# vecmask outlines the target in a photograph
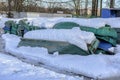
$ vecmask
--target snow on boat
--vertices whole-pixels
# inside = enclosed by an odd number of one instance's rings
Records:
[[[43,47],[47,48],[49,53],[59,52],[61,54],[65,54],[67,53],[72,54],[87,55],[95,53],[96,50],[99,44],[99,42],[96,38],[93,33],[84,31],[82,31],[78,28],[74,28],[72,29],[67,29],[69,30],[61,29],[62,30],[58,29],[50,29],[36,30],[27,32],[21,40],[21,43],[20,41],[19,46],[26,46],[39,47]]]

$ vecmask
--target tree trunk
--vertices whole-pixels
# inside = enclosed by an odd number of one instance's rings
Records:
[[[76,16],[79,16],[80,14],[80,1],[82,0],[72,0],[73,6],[74,4],[74,9],[76,13]]]
[[[100,0],[100,17],[102,14],[102,4],[103,0]]]
[[[98,0],[92,0],[92,16],[97,16],[98,6]]]
[[[92,0],[92,16],[95,16],[95,6],[96,0]]]
[[[110,8],[114,8],[115,0],[110,0]]]
[[[98,10],[98,0],[96,0],[95,9],[95,16],[97,16]]]
[[[8,15],[7,13],[9,19],[10,18],[12,17],[11,10],[11,0],[8,0]]]
[[[23,10],[23,4],[24,0],[14,0],[14,6],[16,11],[18,12],[22,12]]]
[[[88,0],[85,0],[85,15],[87,15],[87,14],[88,8],[87,10],[88,6]]]

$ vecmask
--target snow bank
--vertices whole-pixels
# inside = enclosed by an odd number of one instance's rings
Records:
[[[39,30],[31,31],[27,32],[24,36],[24,38],[31,39],[44,40],[55,41],[59,41],[68,42],[81,48],[82,49],[87,51],[88,50],[87,45],[88,44],[89,44],[96,39],[93,33],[89,32],[82,31],[78,28],[73,28],[75,29],[67,29],[69,30],[61,29],[51,29]]]
[[[48,18],[44,17],[34,18],[27,18],[13,19],[8,18],[0,17],[0,22],[1,26],[0,27],[4,27],[4,23],[9,20],[13,20],[18,22],[18,21],[23,19],[27,19],[27,23],[28,22],[32,25],[40,27],[51,28],[57,23],[62,22],[74,22],[82,26],[86,26],[90,27],[99,28],[103,26],[105,26],[105,24],[107,24],[111,25],[112,28],[120,28],[120,24],[119,21],[120,23],[120,18],[89,18],[91,19],[87,18],[66,18],[62,17]]]
[[[51,28],[57,23],[62,22],[74,22],[82,26],[86,26],[90,27],[99,28],[103,26],[105,26],[105,24],[109,24],[112,28],[120,28],[120,24],[119,21],[120,23],[120,18],[93,18],[89,19],[85,18],[62,18],[64,17],[56,18],[44,18],[40,17],[42,18],[37,18],[32,20],[31,18],[30,23],[32,23],[32,24],[40,27]]]
[[[47,49],[35,47],[21,47],[19,48],[15,47],[15,44],[17,47],[18,43],[13,41],[18,41],[19,39],[19,37],[13,35],[5,34],[3,36],[4,40],[5,39],[7,44],[6,45],[7,48],[6,48],[8,52],[12,53],[13,55],[17,55],[16,56],[25,58],[29,60],[29,62],[38,63],[36,62],[44,63],[46,65],[51,67],[55,69],[55,68],[59,70],[64,71],[72,72],[78,74],[80,74],[95,78],[103,78],[101,79],[109,77],[120,76],[119,73],[120,75],[120,53],[116,53],[116,55],[114,56],[105,55],[101,54],[97,55],[84,56],[76,55],[53,55],[47,54],[49,53],[45,50]],[[119,46],[115,49],[117,49],[117,52],[119,52],[120,48]],[[12,46],[13,45],[14,43],[14,46]],[[13,39],[15,40],[12,40]]]
[[[36,66],[25,63],[24,63],[16,58],[15,58],[11,56],[5,55],[4,53],[0,53],[0,80],[84,80],[80,77],[76,76],[75,77],[62,74],[57,73],[43,68],[41,67],[36,67]]]

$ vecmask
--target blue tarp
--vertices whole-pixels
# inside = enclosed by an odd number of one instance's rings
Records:
[[[98,47],[99,48],[103,50],[108,51],[108,49],[112,47],[112,44],[109,43],[104,41],[100,41],[100,43]]]
[[[3,29],[4,30],[10,30],[10,27],[5,26]]]

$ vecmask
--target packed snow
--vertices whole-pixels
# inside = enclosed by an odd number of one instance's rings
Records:
[[[41,67],[39,67],[25,63],[22,62],[16,58],[15,58],[11,56],[9,56],[3,53],[0,53],[0,80],[83,80],[83,79],[77,76],[71,77],[73,76],[69,76],[62,74],[56,73],[52,71],[45,69]]]
[[[96,38],[94,34],[91,32],[82,31],[78,28],[74,28],[72,29],[66,29],[68,30],[62,29],[49,29],[39,30],[31,31],[27,32],[24,36],[24,38],[31,39],[43,40],[56,41],[68,42],[79,47],[80,48],[86,51],[88,51],[87,44],[91,44]]]

